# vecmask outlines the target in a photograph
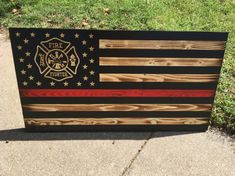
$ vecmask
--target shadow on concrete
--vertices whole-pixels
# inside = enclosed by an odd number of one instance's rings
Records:
[[[147,136],[153,132],[26,132],[23,127],[18,129],[0,130],[0,141],[25,141],[56,140],[128,140],[126,139],[133,140],[142,140],[146,139],[146,135]],[[180,131],[182,132],[154,132],[154,136],[153,134],[151,138],[156,138],[172,136],[178,135],[182,135],[196,133],[194,132],[184,132]]]

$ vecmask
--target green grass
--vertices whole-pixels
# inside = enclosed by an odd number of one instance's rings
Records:
[[[124,30],[128,29],[135,30],[145,30],[196,31],[226,31],[230,32],[221,76],[216,98],[215,105],[212,115],[211,125],[227,131],[229,133],[235,133],[235,44],[235,0],[102,0],[51,0],[24,0],[14,1],[0,0],[0,25],[5,28],[14,26],[31,27],[81,28],[92,29],[119,29]]]

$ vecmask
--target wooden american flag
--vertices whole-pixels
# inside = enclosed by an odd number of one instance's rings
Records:
[[[56,29],[10,28],[10,35],[18,84],[26,129],[40,131],[132,131],[177,130],[203,131],[207,129],[219,76],[228,33],[210,32],[170,32],[148,31],[120,31]]]

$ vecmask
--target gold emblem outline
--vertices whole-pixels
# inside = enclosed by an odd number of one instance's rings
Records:
[[[77,54],[75,46],[71,46],[71,42],[68,42],[60,39],[56,37],[54,37],[50,39],[45,41],[41,41],[39,45],[37,45],[37,48],[36,53],[34,57],[34,61],[36,64],[39,70],[40,74],[44,76],[45,78],[49,78],[56,81],[60,82],[67,79],[71,78],[75,75],[77,74],[77,70],[80,63],[80,59]],[[69,60],[68,54],[71,50],[77,59],[77,63],[75,68],[74,71],[68,66],[69,61],[68,61],[67,66],[60,70],[59,71],[50,67],[47,60],[48,54],[54,50],[58,50],[64,54],[66,56],[67,60]],[[45,44],[53,40],[58,40],[63,43],[68,44],[63,50],[61,49],[51,49],[53,50],[48,49],[45,45]],[[39,66],[37,61],[36,59],[38,55],[39,49],[39,48],[43,51],[46,56],[45,55],[45,59],[47,67],[47,68],[43,70],[45,71],[41,71],[41,67]],[[65,71],[69,76],[66,77],[61,79],[57,79],[53,77],[47,75],[52,71],[57,71],[55,72]]]
[[[59,70],[54,69],[50,66],[49,65],[47,59],[49,53],[53,51],[60,51],[61,52],[66,56],[67,60],[69,60],[67,55],[68,54],[63,51],[63,50],[57,49],[53,49],[49,51],[46,53],[46,62],[49,68],[53,70],[54,71],[58,71],[56,72],[61,71],[67,70],[66,69],[68,66],[68,61],[67,64],[63,69]]]
[[[46,70],[51,69],[47,67],[47,68],[43,70],[45,71],[41,71],[41,67],[39,66],[37,60],[36,62],[37,55],[38,57],[39,48],[43,51],[46,56],[47,52],[39,45],[37,45],[37,48],[36,53],[34,57],[34,61],[39,69],[40,74],[44,74],[42,73],[46,72]]]
[[[69,47],[71,44],[71,42],[64,41],[56,37],[54,37],[45,41],[41,41],[40,43],[47,51],[51,51],[45,46],[45,43],[47,43],[55,39],[55,40],[59,40],[60,42],[68,44],[68,46],[64,49],[62,50],[66,51]]]

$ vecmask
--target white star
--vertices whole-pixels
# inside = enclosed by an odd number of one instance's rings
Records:
[[[87,65],[83,65],[83,69],[87,69],[88,66]]]
[[[51,34],[47,33],[45,35],[46,38],[50,37],[50,35]]]
[[[38,81],[39,82],[36,82],[37,87],[38,86],[41,86],[42,83]]]
[[[20,37],[20,33],[18,32],[15,33],[17,37]]]
[[[24,59],[23,58],[18,59],[21,60],[19,61],[23,63],[24,61]]]
[[[85,53],[82,54],[84,58],[87,57],[87,53],[83,52]]]
[[[21,74],[24,75],[26,74],[26,71],[25,70],[21,70]]]
[[[83,40],[82,43],[82,45],[86,45],[87,41],[86,43],[86,40]]]
[[[64,86],[68,86],[68,82],[64,82],[64,84],[63,82]]]
[[[82,85],[81,82],[77,82],[77,86],[81,86]]]
[[[18,50],[22,50],[22,46],[20,45],[17,46]]]
[[[90,59],[90,61],[89,59],[90,63],[94,63],[94,59]]]
[[[89,38],[93,38],[94,36],[95,35],[91,34],[90,33]]]
[[[95,72],[92,70],[90,71],[90,75],[94,75]]]
[[[90,86],[94,86],[95,84],[96,83],[92,82],[91,81]]]
[[[25,44],[27,44],[29,40],[25,38],[24,41]]]
[[[25,80],[23,83],[24,86],[27,86],[28,84]]]
[[[91,52],[94,51],[94,47],[91,46],[89,49]]]
[[[51,86],[55,86],[55,84],[52,80],[50,83]]]
[[[74,36],[76,37],[74,38],[79,38],[79,34],[76,33]]]
[[[31,63],[30,65],[29,63],[27,66],[28,69],[31,69],[32,67]]]
[[[35,37],[35,33],[31,32],[33,33],[30,33],[31,38],[32,37]]]
[[[88,80],[88,78],[89,77],[85,76],[83,78],[84,81]]]
[[[60,36],[62,38],[64,38],[65,34],[61,33]]]
[[[33,80],[35,78],[32,76],[33,75],[29,76],[29,80]]]
[[[25,54],[26,56],[30,56],[32,54],[30,52],[26,52]]]

